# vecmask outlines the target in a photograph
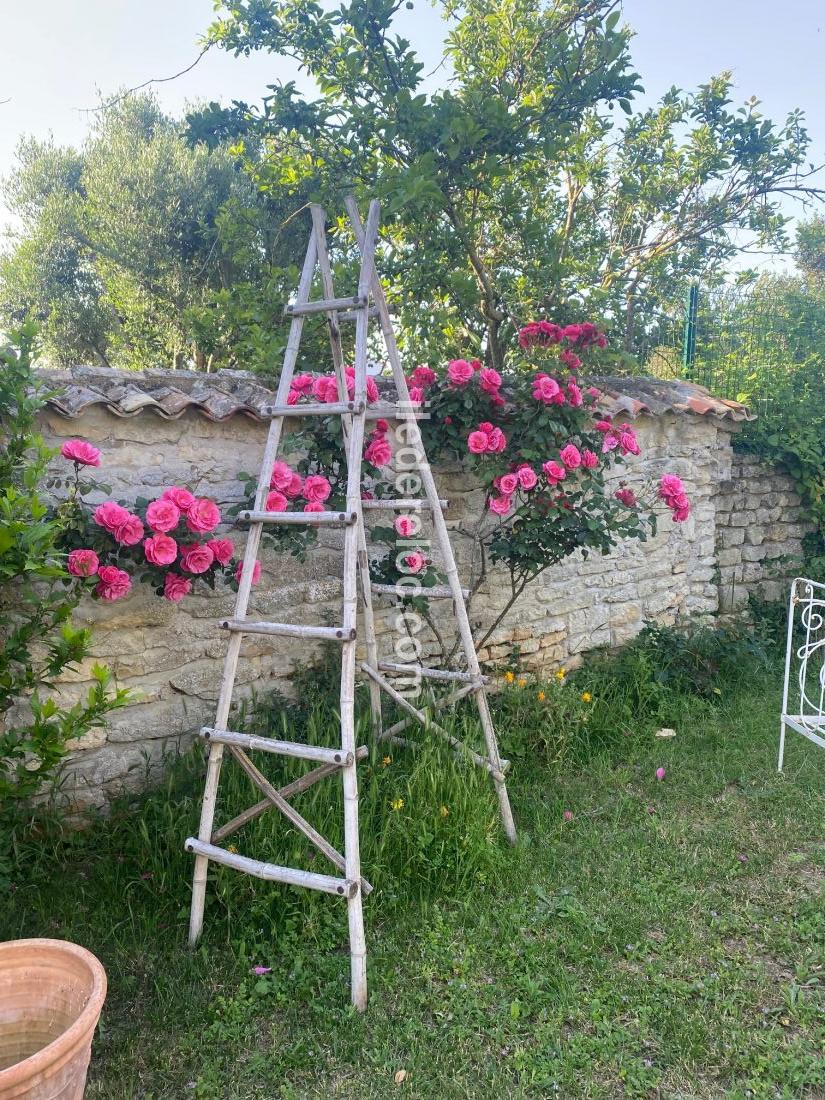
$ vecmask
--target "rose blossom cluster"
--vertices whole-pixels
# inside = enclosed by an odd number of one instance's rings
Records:
[[[607,416],[596,422],[595,427],[603,436],[602,452],[606,453],[618,449],[622,455],[630,454],[637,456],[641,454],[641,449],[634,430],[629,424],[625,423],[617,425],[612,424],[611,417]]]
[[[534,376],[532,394],[534,399],[546,405],[562,405],[567,404],[575,408],[581,407],[584,401],[584,394],[574,378],[568,378],[566,382],[558,380],[542,372]],[[598,395],[598,391],[591,387],[586,391],[592,402]]]
[[[338,382],[335,374],[316,376],[306,373],[293,376],[287,400],[288,405],[296,405],[304,398],[311,398],[320,403],[332,404],[340,401]],[[348,399],[353,400],[355,389],[355,368],[346,366],[345,371]],[[379,392],[374,379],[368,376],[366,380],[367,403],[373,403],[379,399]]]
[[[690,503],[685,490],[684,485],[678,476],[671,474],[666,474],[661,477],[659,487],[659,496],[671,510],[673,521],[680,522],[686,521],[690,514]]]
[[[475,455],[485,454],[496,454],[501,453],[506,449],[507,441],[502,429],[489,422],[481,422],[474,431],[470,432],[467,441],[468,450]]]
[[[232,540],[223,538],[200,539],[214,532],[221,521],[221,512],[213,500],[197,496],[181,486],[170,486],[156,499],[149,502],[142,517],[116,501],[108,500],[95,507],[91,515],[92,523],[116,544],[118,560],[125,555],[137,569],[150,567],[162,570],[164,597],[177,603],[192,590],[192,578],[229,565],[235,552]],[[99,551],[86,547],[72,549],[67,560],[68,573],[79,578],[97,577],[95,592],[102,600],[114,601],[126,597],[132,586],[132,576],[118,564],[103,564]],[[61,448],[61,455],[76,465],[100,466],[100,452],[83,440],[67,440]]]
[[[518,340],[521,349],[526,350],[534,346],[547,347],[565,343],[569,346],[567,350],[573,347],[584,349],[593,346],[604,349],[607,345],[606,335],[590,322],[584,322],[562,326],[546,321],[533,321],[519,329]]]
[[[397,563],[399,568],[404,574],[417,576],[425,572],[432,561],[418,548],[412,549],[407,553],[403,541],[397,557]],[[415,515],[399,515],[394,522],[394,530],[401,540],[414,540],[420,531],[420,521]]]
[[[446,384],[452,389],[462,389],[472,384],[488,397],[492,405],[499,407],[506,403],[500,392],[503,382],[501,375],[494,369],[484,367],[480,359],[454,359],[448,363],[446,373]],[[422,404],[426,396],[426,392],[437,380],[437,375],[429,366],[419,365],[407,379],[411,403]]]
[[[322,475],[309,475],[303,478],[283,460],[277,460],[273,465],[270,481],[270,489],[265,504],[265,510],[269,512],[283,512],[288,510],[290,502],[297,501],[300,496],[304,502],[303,512],[324,512],[324,503],[330,495],[332,490],[329,480]]]
[[[364,452],[364,460],[377,467],[383,467],[388,465],[392,458],[392,449],[387,437],[389,425],[385,419],[379,419],[376,423],[375,428],[367,440]]]

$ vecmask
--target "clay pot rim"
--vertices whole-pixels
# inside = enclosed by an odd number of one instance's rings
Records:
[[[86,964],[92,976],[92,987],[86,1004],[74,1022],[54,1040],[27,1058],[0,1071],[0,1086],[12,1085],[16,1079],[23,1081],[67,1060],[82,1043],[85,1038],[96,1026],[107,993],[107,981],[105,969],[96,956],[86,949],[69,941],[47,938],[31,938],[0,942],[0,964],[4,955],[28,949],[57,952],[71,956]]]

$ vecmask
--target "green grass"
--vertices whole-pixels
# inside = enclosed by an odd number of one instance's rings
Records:
[[[35,935],[68,937],[94,950],[107,967],[111,989],[94,1049],[88,1098],[383,1098],[550,1097],[779,1098],[825,1096],[825,907],[821,896],[825,869],[825,753],[790,735],[785,778],[775,775],[779,690],[761,673],[723,680],[722,696],[673,695],[636,723],[622,710],[613,744],[589,756],[543,752],[513,717],[532,706],[512,693],[498,706],[506,743],[518,749],[510,789],[522,839],[514,852],[500,844],[488,785],[432,751],[418,758],[395,748],[390,766],[376,757],[363,772],[365,873],[378,887],[366,904],[371,1005],[362,1018],[348,1008],[348,963],[344,904],[219,871],[210,885],[205,938],[194,954],[185,947],[191,865],[180,844],[196,820],[197,786],[180,768],[166,791],[77,836],[21,840],[22,871],[0,909],[0,938]],[[236,843],[249,854],[294,856],[299,847],[270,815]],[[335,833],[320,793],[299,805],[313,821]],[[679,733],[669,742],[652,735],[662,712]],[[231,786],[230,800],[250,801],[240,783]],[[255,964],[273,967],[263,978],[250,973]],[[570,690],[585,689],[586,672]]]

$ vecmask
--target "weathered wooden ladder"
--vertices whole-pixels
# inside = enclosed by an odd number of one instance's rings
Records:
[[[397,741],[401,731],[416,720],[492,774],[507,838],[515,841],[515,829],[496,739],[455,560],[434,479],[422,451],[416,408],[410,401],[384,293],[374,265],[379,216],[379,203],[371,202],[365,227],[352,197],[345,202],[361,258],[357,295],[345,298],[334,297],[324,210],[312,206],[312,228],[295,301],[287,310],[291,324],[275,405],[268,410],[272,418],[252,509],[239,515],[250,524],[234,615],[219,625],[230,633],[214,725],[200,731],[210,746],[198,837],[186,839],[185,848],[195,855],[189,943],[196,943],[202,931],[209,860],[267,880],[316,889],[347,898],[351,963],[351,1002],[362,1011],[367,1001],[366,958],[362,897],[372,889],[360,873],[357,762],[368,754],[368,747],[355,745],[356,630],[359,587],[367,660],[359,665],[369,684],[374,735],[378,741]],[[447,581],[445,588],[426,592],[452,598],[466,667],[461,672],[379,661],[372,606],[372,591],[382,593],[386,586],[371,586],[362,507],[403,510],[426,509],[431,517]],[[328,748],[255,736],[227,729],[242,639],[247,634],[324,639],[342,646],[340,698],[340,748]],[[340,627],[250,621],[247,616],[254,567],[265,524],[294,523],[344,527],[343,609]],[[347,459],[346,510],[338,512],[269,513],[265,509],[273,466],[277,459],[285,418],[341,415]],[[397,419],[405,422],[405,440],[422,458],[415,465],[425,496],[421,499],[361,501],[361,473],[367,411],[366,383],[369,319],[378,316],[397,391]],[[220,846],[221,841],[273,805],[343,874],[343,878],[279,866],[242,856]],[[457,689],[432,705],[432,711],[444,708],[471,694],[476,699],[486,744],[486,756],[471,751],[394,688],[387,678],[400,673],[459,683]],[[299,348],[305,315],[326,313],[340,403],[287,404]],[[291,805],[291,800],[320,779],[340,773],[343,781],[345,846],[343,856]],[[216,830],[213,826],[224,745],[265,798]],[[283,788],[275,789],[250,759],[248,751],[259,750],[315,762],[317,766]],[[354,393],[349,397],[339,325],[342,315],[355,322]],[[409,717],[382,729],[380,690],[386,692]],[[317,266],[320,270],[323,300],[308,299]]]

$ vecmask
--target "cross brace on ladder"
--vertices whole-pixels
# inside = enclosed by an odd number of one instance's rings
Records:
[[[367,999],[366,958],[362,897],[373,889],[360,873],[357,763],[367,755],[368,747],[355,745],[355,697],[358,602],[359,591],[366,657],[359,667],[368,682],[374,734],[378,741],[407,743],[399,735],[416,721],[490,773],[497,792],[504,831],[512,843],[516,834],[496,738],[458,572],[435,482],[422,448],[415,407],[411,404],[387,304],[374,264],[380,205],[372,201],[365,225],[351,196],[345,203],[361,259],[357,291],[353,297],[335,298],[326,234],[326,215],[319,206],[311,206],[312,227],[295,301],[287,310],[291,323],[279,385],[252,509],[239,515],[250,528],[233,617],[220,623],[229,635],[214,725],[200,732],[210,746],[198,837],[186,839],[185,848],[195,855],[189,942],[196,943],[202,931],[209,860],[264,879],[318,890],[347,898],[351,967],[351,997],[356,1009],[364,1010]],[[405,422],[406,442],[422,457],[417,466],[424,495],[423,499],[370,501],[369,506],[390,509],[428,509],[447,582],[438,594],[452,599],[465,666],[461,672],[379,661],[371,593],[383,594],[387,586],[371,585],[361,498],[361,473],[367,411],[367,360],[369,321],[377,317],[398,395],[397,418]],[[228,724],[241,646],[245,634],[324,639],[341,644],[340,749],[295,743],[228,730]],[[338,627],[254,621],[247,618],[253,570],[265,526],[285,523],[344,527],[342,616]],[[265,511],[272,470],[279,452],[285,419],[338,414],[342,419],[347,468],[346,505],[340,512],[272,513]],[[334,876],[285,867],[245,857],[220,846],[221,841],[273,806],[340,872]],[[317,313],[326,314],[339,403],[288,405],[288,397],[300,347],[304,317]],[[293,799],[321,779],[336,775],[342,777],[344,800],[344,852],[339,852],[292,806]],[[264,798],[222,826],[214,827],[220,772],[225,747]],[[471,751],[434,720],[431,713],[473,695],[484,734],[486,755]],[[457,683],[457,688],[426,711],[413,706],[389,681],[398,673]],[[257,750],[315,762],[317,766],[279,790],[271,785],[249,756]],[[339,324],[342,315],[355,321],[354,394],[349,395]],[[382,690],[408,715],[387,729],[382,728],[381,701]],[[316,269],[320,274],[323,299],[309,300]]]

